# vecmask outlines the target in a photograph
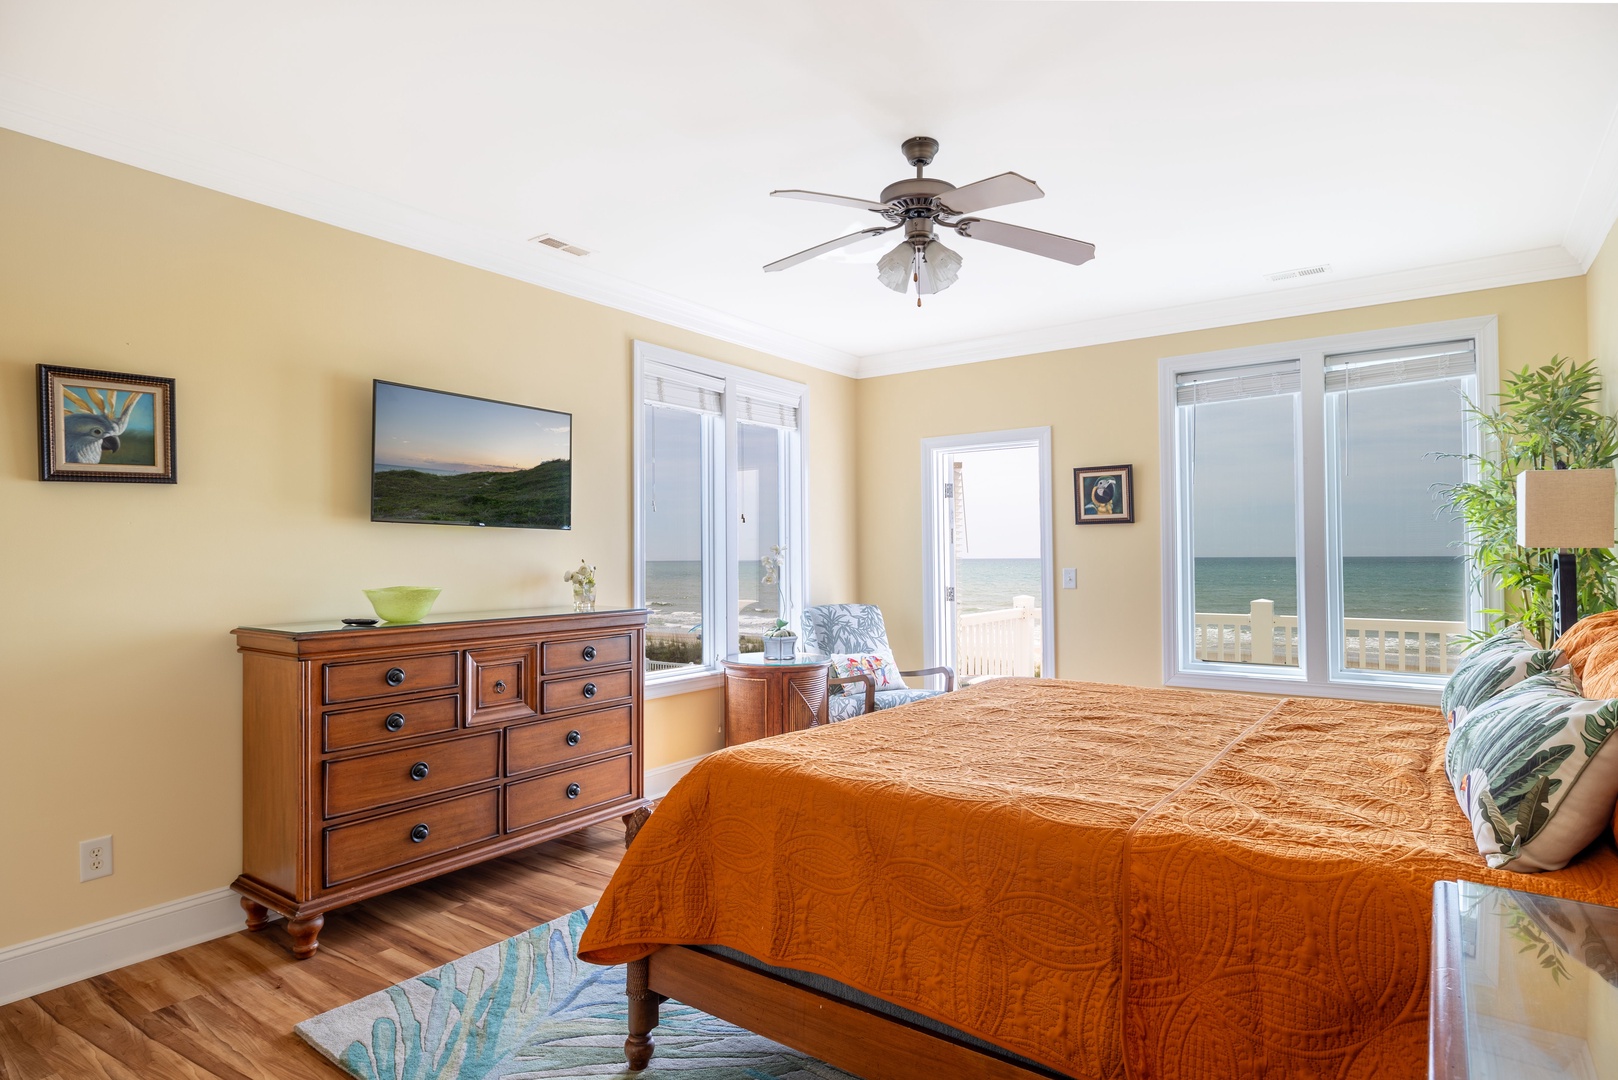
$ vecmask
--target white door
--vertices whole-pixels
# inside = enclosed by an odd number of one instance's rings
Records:
[[[956,671],[959,683],[1003,676],[1054,676],[1054,618],[1046,615],[1053,610],[1051,510],[1052,494],[1048,428],[928,439],[923,442],[924,526],[924,646],[926,666],[945,665]]]

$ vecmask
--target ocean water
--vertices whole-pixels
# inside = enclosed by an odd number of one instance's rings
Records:
[[[1041,576],[1039,559],[971,559],[961,561],[956,591],[962,614],[1009,608],[1015,595],[1030,595],[1039,601]],[[653,561],[646,564],[646,603],[650,610],[649,629],[685,634],[693,632],[701,621],[701,564],[696,561]],[[742,602],[739,614],[741,633],[755,635],[774,626],[779,602],[776,587],[759,585],[762,569],[757,563],[742,563],[740,567]]]
[[[1459,621],[1465,618],[1464,560],[1451,557],[1381,557],[1345,559],[1345,598],[1348,616]],[[1201,558],[1195,562],[1196,611],[1244,613],[1253,599],[1273,599],[1278,614],[1297,614],[1296,564],[1292,558]],[[1040,601],[1041,572],[1039,559],[965,559],[958,565],[957,596],[962,614],[1010,608],[1014,596],[1029,595]],[[695,561],[647,562],[646,571],[649,629],[682,634],[692,632],[701,622],[701,564]],[[741,632],[753,636],[773,627],[779,602],[775,586],[760,586],[761,566],[746,562],[737,568],[742,577]]]
[[[1465,620],[1465,562],[1459,557],[1366,557],[1344,559],[1344,596],[1346,617],[1457,621]],[[1198,558],[1194,566],[1196,610],[1200,612],[1242,613],[1254,599],[1274,600],[1277,614],[1297,614],[1297,578],[1294,558]]]

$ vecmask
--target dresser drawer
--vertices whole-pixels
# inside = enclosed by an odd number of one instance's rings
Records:
[[[574,814],[594,807],[629,798],[633,795],[631,754],[506,785],[506,830],[511,833],[549,820]]]
[[[524,725],[507,729],[506,775],[511,776],[565,763],[570,760],[630,747],[632,743],[633,716],[631,707],[625,706],[606,711]]]
[[[455,730],[459,716],[459,696],[440,697],[324,714],[322,747],[328,752]]]
[[[468,699],[467,722],[470,726],[524,719],[537,715],[537,645],[528,644],[467,651],[465,664]]]
[[[630,662],[633,651],[633,636],[629,634],[616,635],[548,642],[543,645],[543,672],[547,675],[597,669],[625,665]]]
[[[498,835],[498,792],[492,789],[417,807],[356,824],[325,829],[324,885],[328,887],[451,851]]]
[[[550,713],[588,706],[597,706],[631,700],[633,681],[632,672],[622,670],[562,680],[551,680],[544,683],[542,690],[542,712]]]
[[[458,687],[458,656],[454,651],[371,661],[325,664],[323,671],[323,700],[327,704],[428,690]]]
[[[327,762],[324,766],[324,811],[327,818],[424,796],[499,777],[499,732],[483,734],[360,757]]]

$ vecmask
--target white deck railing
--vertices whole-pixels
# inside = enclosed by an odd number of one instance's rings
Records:
[[[1038,671],[1041,654],[1040,636],[1042,613],[1031,596],[1013,597],[1012,608],[960,615],[958,622],[956,658],[957,680],[983,677],[1006,676],[1034,677]]]
[[[1385,619],[1344,618],[1344,662],[1348,668],[1447,674],[1462,650],[1456,639],[1468,633],[1465,622]],[[1255,600],[1247,613],[1194,613],[1194,653],[1197,659],[1229,662],[1294,665],[1298,663],[1298,617],[1275,614],[1272,600]]]

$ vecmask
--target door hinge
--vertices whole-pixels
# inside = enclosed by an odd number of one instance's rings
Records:
[[[951,586],[946,588],[946,601],[950,602],[954,602],[956,598],[955,595],[955,587]]]

